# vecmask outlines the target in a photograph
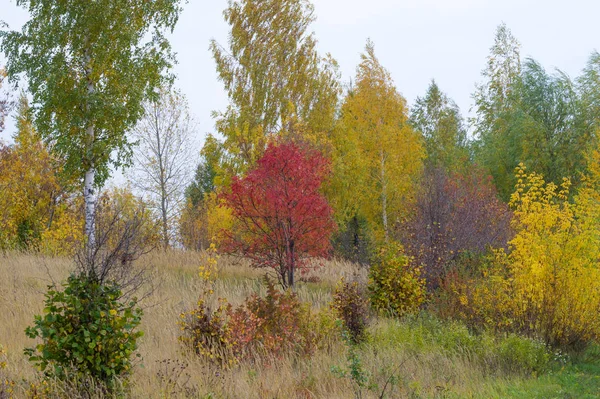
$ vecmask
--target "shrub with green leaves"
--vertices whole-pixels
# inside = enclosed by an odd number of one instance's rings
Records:
[[[420,268],[411,264],[410,258],[405,255],[399,245],[391,244],[381,248],[369,271],[369,280],[368,287],[371,304],[373,308],[381,313],[393,315],[399,317],[417,311],[426,298],[426,288],[425,281],[421,276]]]
[[[542,372],[547,369],[551,357],[547,347],[543,341],[520,336],[515,334],[509,334],[500,340],[495,351],[498,354],[499,362],[507,372]]]
[[[27,336],[33,339],[39,338],[42,342],[34,348],[25,348],[25,353],[34,364],[49,377],[61,379],[84,378],[90,377],[102,383],[109,389],[114,386],[117,377],[124,378],[130,373],[132,365],[131,357],[137,348],[137,340],[144,333],[136,330],[140,323],[142,314],[134,299],[126,304],[120,303],[121,291],[118,285],[113,283],[100,284],[96,280],[80,276],[70,275],[62,291],[50,286],[46,295],[44,314],[35,316],[34,325],[26,329]]]

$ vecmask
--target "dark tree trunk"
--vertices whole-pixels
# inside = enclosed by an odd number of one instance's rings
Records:
[[[289,257],[288,278],[288,286],[293,288],[294,284],[294,271],[295,267],[294,248],[294,241],[292,240],[289,244]]]

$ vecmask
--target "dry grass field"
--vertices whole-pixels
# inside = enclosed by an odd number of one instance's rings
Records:
[[[178,340],[180,314],[195,305],[203,282],[198,277],[198,268],[203,259],[200,253],[170,251],[166,253],[155,252],[137,261],[148,266],[153,275],[154,292],[144,303],[144,315],[141,328],[144,332],[139,348],[142,359],[133,372],[128,396],[135,398],[358,398],[435,398],[504,397],[508,395],[503,388],[508,381],[520,383],[532,378],[506,367],[510,360],[497,349],[504,347],[492,337],[476,337],[460,326],[419,318],[401,321],[375,317],[369,330],[370,340],[358,350],[361,366],[368,376],[368,383],[360,387],[349,378],[333,371],[348,368],[347,347],[339,336],[331,336],[328,345],[308,358],[291,357],[264,362],[243,363],[231,370],[222,370],[184,351]],[[15,381],[14,398],[26,397],[30,383],[38,384],[41,378],[23,354],[23,349],[35,343],[24,335],[25,329],[42,310],[45,287],[53,281],[62,281],[72,268],[70,260],[27,255],[7,254],[0,258],[0,342],[7,350],[6,378]],[[264,293],[264,285],[261,280],[264,271],[252,269],[242,263],[220,258],[218,279],[215,284],[215,297],[225,297],[234,305],[239,304],[252,293]],[[362,279],[366,273],[347,263],[331,261],[319,272],[320,282],[298,284],[297,292],[302,301],[308,302],[315,310],[329,308],[332,291],[340,277],[358,274]]]

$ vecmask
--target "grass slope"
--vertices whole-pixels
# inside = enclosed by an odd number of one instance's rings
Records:
[[[494,398],[600,398],[600,351],[596,347],[571,362],[548,364],[547,359],[551,357],[539,343],[514,336],[498,337],[490,334],[474,335],[460,323],[444,322],[425,314],[400,321],[376,317],[369,330],[370,340],[355,352],[359,368],[368,376],[368,382],[361,388],[347,376],[351,365],[348,359],[348,349],[338,336],[331,336],[329,344],[309,358],[285,358],[269,363],[244,364],[230,371],[217,370],[207,362],[184,353],[178,342],[180,313],[193,307],[200,291],[198,268],[202,261],[201,254],[172,251],[168,253],[154,253],[140,260],[153,271],[157,285],[147,302],[142,327],[145,334],[141,341],[139,351],[143,357],[143,363],[137,366],[131,379],[131,398],[138,398],[304,398]],[[31,382],[39,384],[40,376],[22,354],[24,348],[36,344],[25,336],[24,330],[42,310],[44,293],[48,284],[65,278],[71,269],[69,260],[16,254],[0,256],[0,342],[8,351],[7,368],[1,371],[3,377],[16,381],[15,398],[26,397]],[[244,264],[221,258],[219,277],[215,287],[216,297],[225,297],[235,306],[252,293],[265,294],[260,278],[264,272],[250,269]],[[356,273],[365,279],[365,271],[343,262],[329,262],[318,274],[320,282],[300,284],[297,291],[301,300],[310,303],[315,311],[328,308],[333,288],[342,275],[350,276]]]

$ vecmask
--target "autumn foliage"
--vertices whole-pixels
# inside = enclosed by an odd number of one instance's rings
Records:
[[[490,178],[479,168],[473,165],[467,174],[448,172],[440,167],[431,167],[427,169],[418,192],[413,214],[398,230],[401,241],[405,244],[408,254],[414,257],[417,264],[422,265],[429,287],[436,288],[446,272],[459,257],[467,253],[474,254],[483,254],[488,248],[505,248],[511,236],[510,222],[511,213],[507,205],[500,201]]]
[[[599,253],[598,206],[596,202],[588,202],[584,192],[572,204],[569,200],[570,180],[564,179],[561,187],[544,181],[543,177],[535,173],[528,174],[521,164],[517,171],[517,184],[515,193],[511,196],[511,203],[515,208],[514,227],[519,231],[511,243],[512,250],[508,256],[512,280],[512,296],[519,327],[524,330],[542,336],[550,345],[575,346],[600,338],[600,320],[597,313],[600,308],[600,275],[597,262]]]
[[[416,312],[426,299],[426,290],[425,281],[422,277],[420,267],[415,265],[413,259],[405,255],[401,247],[396,244],[391,244],[380,249],[369,271],[369,278],[368,287],[371,306],[380,313],[399,317]]]
[[[80,224],[77,215],[77,201],[69,188],[69,183],[62,178],[58,172],[62,162],[54,156],[33,127],[29,105],[23,96],[18,104],[17,125],[18,130],[14,137],[15,143],[11,145],[0,144],[0,208],[0,249],[38,250],[55,255],[71,254],[77,243],[81,241]]]
[[[376,57],[373,43],[368,41],[357,70],[355,85],[349,92],[340,108],[340,117],[332,135],[332,153],[333,175],[327,189],[327,195],[336,213],[336,220],[341,226],[352,229],[356,235],[362,235],[364,229],[356,229],[356,222],[363,219],[367,221],[376,241],[382,242],[388,239],[395,222],[403,216],[412,200],[415,183],[421,173],[425,153],[421,139],[408,122],[408,109],[406,100],[397,89],[391,75]]]
[[[7,96],[0,92],[0,132],[4,131],[4,121],[10,107],[10,100]],[[2,89],[3,83],[6,77],[6,71],[0,67],[0,89]]]
[[[267,267],[275,269],[283,286],[293,286],[295,269],[304,270],[309,266],[309,257],[327,256],[330,249],[330,236],[336,227],[332,218],[332,210],[324,197],[320,192],[321,185],[329,171],[329,162],[318,152],[304,148],[292,143],[269,144],[264,155],[246,176],[234,178],[230,190],[223,193],[221,197],[224,201],[224,205],[231,210],[235,220],[233,228],[228,233],[223,247],[227,252],[242,254],[252,260],[255,267]]]
[[[593,190],[582,190],[573,202],[569,201],[570,180],[564,179],[561,187],[546,182],[542,176],[536,173],[527,173],[522,163],[517,169],[517,184],[510,203],[514,209],[513,226],[517,234],[509,243],[509,252],[501,250],[496,252],[491,264],[480,278],[456,283],[452,289],[458,296],[458,301],[462,307],[461,315],[472,324],[505,331],[512,331],[542,339],[551,346],[579,348],[600,337],[600,322],[597,315],[600,304],[600,274],[597,264],[599,252],[598,203],[592,199]]]

